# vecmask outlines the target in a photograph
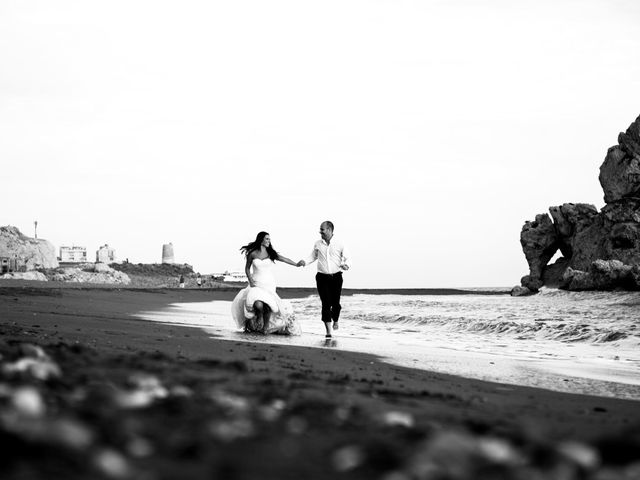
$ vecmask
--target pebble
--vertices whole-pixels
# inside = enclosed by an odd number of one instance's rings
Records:
[[[51,440],[58,444],[62,444],[69,448],[77,450],[84,450],[88,448],[93,444],[94,436],[88,426],[75,420],[65,419],[60,419],[52,422],[48,429]]]
[[[3,365],[3,371],[6,373],[26,372],[35,378],[43,381],[52,378],[57,378],[61,376],[61,371],[57,364],[47,358],[48,359],[37,359],[29,357],[25,357],[14,362]]]
[[[27,343],[20,344],[20,351],[24,356],[38,359],[42,359],[49,358],[48,356],[41,347],[36,345]]]
[[[286,405],[284,401],[278,399],[273,401],[269,404],[261,406],[258,410],[258,413],[261,418],[266,421],[271,422],[278,420],[282,415],[284,409]]]
[[[598,452],[588,445],[578,442],[565,442],[560,444],[557,449],[560,454],[586,470],[592,470],[596,468],[600,465],[600,457]]]
[[[479,439],[478,447],[480,454],[492,463],[508,465],[519,465],[524,463],[524,459],[520,453],[509,443],[505,440],[494,438],[485,438],[487,437]]]
[[[351,410],[347,407],[341,406],[336,409],[334,413],[336,417],[340,422],[344,422],[348,420],[351,414]]]
[[[154,449],[151,443],[147,440],[143,438],[139,437],[134,437],[127,445],[127,452],[132,456],[138,458],[142,458],[150,456],[154,453]]]
[[[307,421],[303,417],[295,416],[288,419],[286,424],[286,428],[289,433],[295,435],[301,435],[307,430],[308,426]]]
[[[217,405],[230,413],[239,415],[248,413],[250,409],[250,403],[247,398],[232,394],[219,389],[215,389],[210,393],[210,397]]]
[[[117,390],[114,394],[115,403],[122,408],[129,408],[133,409],[146,407],[152,404],[155,400],[165,398],[169,396],[169,390],[163,386],[159,379],[155,376],[142,373],[137,373],[130,376],[127,383],[135,389],[131,390]]]
[[[31,417],[42,417],[46,411],[46,407],[42,396],[36,388],[26,386],[17,388],[12,395],[11,401],[14,408],[20,415]]]
[[[118,391],[114,396],[115,403],[121,408],[130,409],[144,408],[150,405],[154,402],[156,397],[151,393],[141,390],[134,391]]]
[[[420,479],[433,478],[461,479],[474,478],[471,474],[478,462],[483,456],[478,446],[478,440],[470,434],[448,431],[450,432],[439,432],[420,446],[408,462],[407,469],[410,476]]]
[[[2,428],[13,433],[24,441],[58,446],[76,450],[85,450],[93,445],[94,439],[93,433],[88,426],[78,421],[70,419],[50,419],[43,417],[26,416],[15,410],[0,415],[0,424]]]
[[[132,470],[127,460],[123,455],[116,451],[111,449],[103,449],[95,454],[93,461],[94,465],[98,470],[109,478],[120,479],[129,478],[132,474]]]
[[[171,388],[169,393],[173,396],[180,397],[191,397],[193,394],[193,390],[192,390],[186,386],[178,385]]]
[[[129,384],[139,391],[143,391],[156,398],[165,398],[169,395],[169,391],[163,386],[161,381],[155,376],[143,373],[137,373],[129,376]]]
[[[348,445],[336,450],[331,456],[331,463],[334,469],[339,472],[346,472],[355,469],[363,463],[365,459],[365,455],[361,447],[354,445]]]
[[[4,383],[0,383],[0,398],[7,398],[11,396],[13,392],[13,390],[10,385]]]
[[[384,413],[382,417],[382,421],[385,425],[394,426],[400,426],[408,428],[413,428],[415,421],[412,415],[408,413],[397,411],[389,411]]]
[[[219,421],[212,422],[209,427],[209,430],[212,436],[221,441],[228,442],[241,438],[246,438],[251,436],[255,433],[255,428],[252,422],[247,418],[239,418],[239,419]]]

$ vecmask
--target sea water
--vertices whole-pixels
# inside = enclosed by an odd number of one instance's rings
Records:
[[[329,341],[324,338],[324,326],[320,320],[320,302],[317,295],[290,300],[304,333],[299,337],[263,336],[238,332],[230,317],[230,302],[191,303],[179,304],[164,312],[146,312],[143,318],[200,326],[216,336],[230,339],[349,350],[373,354],[384,360],[398,365],[505,383],[540,387],[570,392],[640,399],[640,294],[617,292],[571,292],[543,289],[538,295],[523,297],[480,292],[450,295],[359,294],[343,296],[340,328]]]

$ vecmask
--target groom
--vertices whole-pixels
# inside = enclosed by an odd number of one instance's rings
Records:
[[[320,226],[320,232],[321,239],[316,242],[310,255],[306,261],[298,262],[303,266],[318,260],[316,279],[317,288],[322,304],[322,320],[325,325],[327,339],[332,337],[332,321],[334,331],[339,328],[339,317],[341,309],[340,300],[343,282],[342,271],[349,270],[349,262],[347,252],[343,243],[334,237],[334,224],[329,221],[324,221]]]

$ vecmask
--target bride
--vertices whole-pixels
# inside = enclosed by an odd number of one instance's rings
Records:
[[[232,316],[239,328],[243,328],[247,332],[252,332],[290,334],[301,334],[300,324],[295,319],[291,305],[277,295],[275,277],[273,271],[276,260],[295,266],[302,266],[301,262],[296,263],[275,251],[271,244],[270,235],[266,232],[260,232],[254,241],[244,246],[240,250],[246,257],[245,272],[249,281],[249,285],[238,293],[232,303]]]

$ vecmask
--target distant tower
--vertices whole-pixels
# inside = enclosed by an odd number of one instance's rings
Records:
[[[174,252],[172,243],[168,243],[170,244],[165,244],[163,245],[162,254],[162,263],[173,264],[174,262]]]
[[[37,239],[37,228],[38,222],[36,221],[34,221],[34,238]]]

